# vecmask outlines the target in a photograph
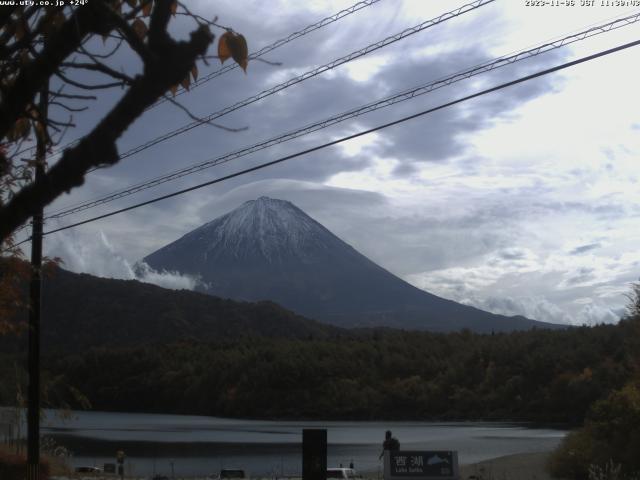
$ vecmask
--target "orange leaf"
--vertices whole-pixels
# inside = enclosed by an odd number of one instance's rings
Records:
[[[181,84],[184,89],[189,90],[190,82],[190,77],[188,73],[187,76],[182,80]]]
[[[245,72],[247,67],[248,61],[248,48],[246,40],[244,36],[238,33],[236,34],[228,32],[224,35],[230,34],[226,39],[226,44],[230,53],[232,57],[241,67]]]
[[[26,138],[30,131],[30,125],[29,121],[25,118],[19,118],[13,126],[11,130],[7,134],[7,139],[11,142],[17,141],[22,138]]]
[[[20,40],[25,36],[26,32],[25,23],[24,25],[24,21],[21,17],[21,19],[18,19],[15,23],[15,36],[16,40]]]
[[[173,16],[175,16],[177,11],[178,4],[177,0],[173,2],[172,2],[170,6],[170,11]]]
[[[178,89],[178,85],[174,85],[169,88],[173,96],[175,96],[176,93]]]
[[[221,62],[222,63],[231,57],[231,52],[228,44],[228,40],[234,35],[228,31],[220,36],[218,44],[218,56]]]
[[[151,0],[148,0],[148,2],[144,4],[142,8],[142,12],[145,17],[148,17],[151,13],[152,8],[152,4]]]
[[[51,23],[53,27],[57,28],[61,26],[64,22],[66,18],[62,10],[58,10],[53,16],[51,20]]]
[[[139,18],[138,18],[133,22],[132,27],[133,29],[138,36],[139,38],[143,39],[146,34],[148,29],[145,23]]]
[[[25,49],[21,51],[20,58],[21,65],[24,66],[29,63],[30,60],[28,50]]]
[[[198,74],[198,70],[197,65],[194,64],[194,65],[191,71],[192,76],[195,82],[196,81],[197,81]]]

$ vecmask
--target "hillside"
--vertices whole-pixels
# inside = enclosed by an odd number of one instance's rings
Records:
[[[339,330],[304,318],[270,302],[246,303],[222,299],[196,292],[184,290],[169,290],[137,281],[100,278],[85,274],[77,274],[58,268],[54,275],[43,280],[42,346],[44,350],[59,349],[71,351],[97,346],[119,347],[197,339],[204,341],[256,336],[304,338],[311,336],[323,338]],[[14,341],[0,338],[6,348]]]

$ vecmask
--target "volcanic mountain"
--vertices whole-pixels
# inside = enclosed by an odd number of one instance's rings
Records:
[[[520,317],[508,317],[497,315],[441,298],[412,286],[365,257],[290,202],[261,196],[196,229],[144,258],[145,262],[155,270],[179,272],[199,277],[201,281],[200,290],[219,297],[250,301],[270,300],[305,316],[344,327],[386,326],[395,328],[451,331],[466,328],[480,332],[520,330],[536,327],[552,328],[557,326]]]

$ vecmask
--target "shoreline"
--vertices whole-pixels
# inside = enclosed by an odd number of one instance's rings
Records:
[[[544,452],[540,452],[513,454],[466,465],[460,465],[460,480],[474,476],[481,480],[501,479],[518,480],[555,480],[545,469],[548,460],[553,452],[548,451]]]
[[[460,465],[459,472],[459,480],[465,480],[472,478],[483,480],[556,480],[547,472],[545,466],[553,451],[522,453],[503,456],[481,461],[473,464]],[[50,476],[51,480],[112,480],[120,478],[113,475],[108,476],[100,475],[65,474],[61,472]],[[364,479],[372,480],[380,478],[376,472],[361,472]],[[202,476],[176,476],[175,479],[210,480]],[[151,476],[124,476],[128,480],[148,480]]]

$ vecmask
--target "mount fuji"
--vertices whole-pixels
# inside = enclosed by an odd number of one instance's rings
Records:
[[[201,226],[144,258],[144,262],[157,271],[172,271],[199,277],[201,291],[215,296],[248,301],[270,300],[307,317],[344,327],[386,327],[440,331],[454,331],[466,328],[478,332],[522,330],[534,328],[557,328],[557,325],[531,320],[520,316],[508,317],[487,312],[439,297],[412,286],[365,257],[290,202],[261,196],[256,200],[248,201],[229,213]]]

